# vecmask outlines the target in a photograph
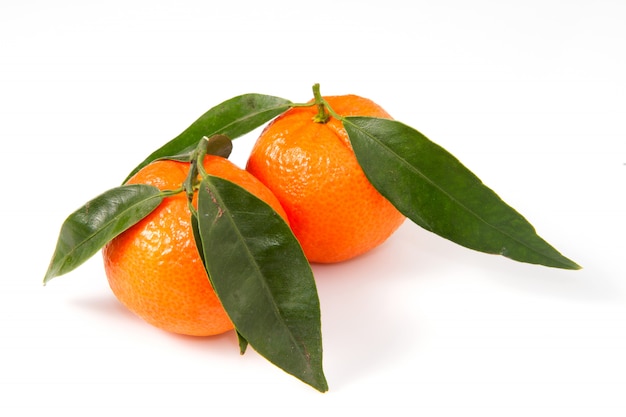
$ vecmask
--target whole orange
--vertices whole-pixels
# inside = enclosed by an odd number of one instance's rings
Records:
[[[266,127],[253,147],[246,169],[263,182],[276,196],[286,211],[291,228],[302,246],[309,261],[327,263],[343,261],[364,253],[384,242],[402,223],[405,217],[371,185],[358,163],[345,130],[340,120],[331,117],[324,124],[313,120],[318,112],[317,106],[292,108],[277,118]],[[371,100],[354,95],[323,97],[329,106],[340,116],[368,116],[391,118],[387,112]]]
[[[219,334],[231,330],[233,326],[211,285],[195,244],[191,223],[191,215],[185,193],[180,193],[165,199],[152,213],[108,243],[103,249],[104,265],[109,284],[116,297],[130,310],[152,325],[171,332],[188,335],[203,336]],[[226,159],[215,156],[207,156],[203,163],[208,173],[234,182],[269,204],[286,220],[286,215],[276,197],[259,181],[250,174]],[[128,184],[150,184],[162,190],[179,188],[187,176],[191,164],[167,160],[153,162],[145,167],[128,180]]]

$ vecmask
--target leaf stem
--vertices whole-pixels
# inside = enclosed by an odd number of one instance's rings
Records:
[[[185,189],[183,186],[179,187],[180,188],[169,190],[161,190],[159,194],[159,197],[161,197],[165,198],[173,196],[182,192],[186,190]]]
[[[207,176],[208,174],[205,169],[203,163],[204,159],[207,154],[209,142],[209,138],[204,135],[200,141],[196,150],[197,154],[194,163],[195,161],[197,171],[196,172],[196,177],[198,173],[203,178]],[[201,181],[196,178],[196,182],[198,183]]]
[[[334,111],[327,101],[323,99],[324,106],[331,116],[341,122],[343,122],[346,120],[345,117],[340,115]]]
[[[317,82],[313,87],[314,96],[314,100],[306,103],[291,103],[290,106],[292,108],[303,107],[307,107],[318,106],[318,113],[314,116],[313,120],[318,123],[327,123],[331,117],[343,122],[345,118],[334,111],[328,103],[323,97],[320,92],[320,86]]]
[[[190,168],[187,176],[182,185],[182,189],[186,193],[189,209],[193,215],[197,215],[197,211],[193,205],[193,198],[200,182],[198,175],[204,178],[207,174],[204,168],[203,163],[205,155],[206,155],[209,143],[209,138],[203,136],[190,156]]]
[[[290,102],[288,107],[293,108],[308,107],[317,106],[318,112],[313,118],[314,122],[323,124],[328,122],[331,117],[336,119],[342,122],[345,121],[345,117],[340,115],[334,111],[327,101],[323,97],[320,92],[320,84],[318,83],[313,85],[314,100],[304,103],[296,103]]]
[[[313,91],[315,103],[318,109],[318,113],[312,118],[314,122],[323,124],[327,123],[330,118],[330,116],[327,110],[327,104],[323,98],[320,91],[320,85],[321,84],[317,83],[313,85]]]

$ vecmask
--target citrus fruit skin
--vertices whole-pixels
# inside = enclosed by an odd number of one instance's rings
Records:
[[[367,179],[356,159],[347,134],[340,120],[331,117],[325,124],[312,121],[318,112],[317,106],[292,108],[277,118],[264,129],[254,146],[245,168],[263,182],[278,198],[286,212],[292,229],[310,262],[329,263],[344,261],[364,253],[383,243],[402,223],[405,217],[375,189]],[[323,97],[331,108],[341,116],[368,116],[392,118],[387,112],[371,100],[354,95]]]
[[[212,287],[196,247],[191,226],[191,215],[185,193],[181,193],[165,199],[152,213],[108,243],[103,249],[104,266],[109,284],[116,297],[131,311],[152,325],[170,332],[195,336],[206,336],[219,334],[234,328]],[[207,156],[203,163],[208,173],[231,181],[243,187],[270,205],[286,220],[286,215],[276,197],[259,181],[250,174],[226,159],[215,156]],[[188,163],[165,160],[149,164],[128,180],[128,184],[150,184],[162,190],[174,190],[179,188],[187,176],[190,167]]]

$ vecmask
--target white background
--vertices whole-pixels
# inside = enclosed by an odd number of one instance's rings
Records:
[[[63,412],[69,415],[145,415],[156,410],[178,415],[271,411],[278,415],[371,411],[399,415],[444,416],[626,416],[626,78],[626,4],[623,0],[431,1],[197,1],[24,1],[3,1],[0,6],[1,261],[0,294],[0,414],[10,416]],[[375,100],[399,120],[414,127],[455,155],[505,200],[528,218],[541,236],[585,268],[580,271],[565,271],[528,265],[460,248],[407,222],[386,244],[359,259],[332,266],[314,266],[322,308],[325,369],[331,390],[323,395],[279,370],[251,350],[241,358],[233,333],[206,339],[172,335],[150,327],[124,310],[109,291],[99,254],[72,273],[41,286],[63,219],[84,202],[116,184],[147,154],[178,134],[210,107],[239,94],[257,92],[304,102],[312,97],[311,85],[321,83],[323,95],[355,93]],[[258,131],[236,141],[232,159],[242,166]]]

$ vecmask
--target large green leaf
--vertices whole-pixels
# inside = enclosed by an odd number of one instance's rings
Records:
[[[400,211],[417,224],[428,230],[466,247],[488,253],[499,254],[518,261],[568,269],[580,269],[578,265],[562,255],[558,251],[536,234],[534,227],[448,152],[411,127],[394,120],[366,117],[345,117],[344,124],[358,160],[370,182]]]
[[[88,202],[69,216],[62,225],[54,254],[44,279],[44,284],[54,277],[67,273],[81,265],[112,239],[142,219],[159,205],[163,198],[158,188],[148,185],[136,184],[118,187],[108,191]]]
[[[268,205],[234,183],[214,176],[208,176],[202,181],[198,194],[198,226],[206,269],[215,290],[239,335],[243,353],[246,342],[272,363],[322,392],[328,389],[322,368],[322,352],[320,306],[313,274],[301,248],[286,222]]]
[[[233,139],[241,136],[260,126],[288,109],[292,103],[288,100],[273,96],[257,94],[245,94],[225,101],[208,110],[179,135],[152,153],[128,175],[127,180],[144,166],[155,160],[168,158],[194,149],[200,139],[205,136],[210,137],[216,134],[221,134]]]

